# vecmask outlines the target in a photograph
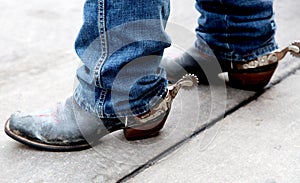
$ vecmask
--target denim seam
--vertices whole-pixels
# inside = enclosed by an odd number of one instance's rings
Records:
[[[99,117],[103,117],[104,116],[103,111],[104,111],[103,106],[106,98],[107,92],[102,86],[101,81],[101,70],[104,63],[107,58],[107,46],[106,27],[106,23],[105,18],[106,20],[105,13],[105,0],[98,0],[98,25],[99,35],[101,47],[101,55],[98,61],[94,71],[95,83],[96,87],[101,87],[101,91],[98,102],[96,105],[96,112]]]
[[[101,47],[101,55],[98,61],[94,71],[95,83],[96,86],[98,87],[102,87],[101,80],[101,69],[104,63],[107,58],[107,40],[105,26],[106,28],[105,13],[105,0],[98,0],[98,28],[100,41]]]
[[[103,106],[104,106],[105,99],[107,94],[107,90],[102,88],[101,87],[101,92],[99,98],[99,102],[97,102],[98,107],[95,107],[99,110],[96,110],[98,117],[103,118],[101,117],[105,117]]]

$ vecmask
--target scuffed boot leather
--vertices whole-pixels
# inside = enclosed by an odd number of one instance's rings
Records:
[[[6,122],[5,130],[8,135],[16,140],[28,145],[38,148],[46,149],[51,150],[73,150],[89,148],[90,147],[88,143],[82,135],[80,130],[77,124],[76,116],[80,115],[84,115],[85,121],[87,126],[89,125],[88,121],[97,121],[101,122],[101,120],[95,116],[86,112],[80,108],[76,102],[75,102],[72,97],[67,99],[65,103],[60,103],[54,108],[43,112],[39,111],[34,113],[29,113],[17,112],[11,116],[7,123]],[[89,128],[93,134],[93,128],[89,127]]]

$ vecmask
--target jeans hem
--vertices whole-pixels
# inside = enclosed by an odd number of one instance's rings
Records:
[[[237,53],[231,52],[218,52],[216,55],[219,61],[230,62],[244,62],[252,60],[254,60],[259,57],[267,54],[274,51],[274,50],[278,49],[278,45],[277,44],[273,44],[271,45],[267,45],[269,46],[262,47],[251,52],[252,53],[242,55]]]
[[[100,118],[111,118],[113,119],[123,117],[136,116],[147,112],[159,103],[166,95],[167,94],[167,90],[166,86],[162,87],[158,90],[156,97],[153,97],[153,100],[149,103],[132,110],[126,110],[118,112],[112,113],[105,113],[105,111],[103,111],[103,105],[97,107],[93,107],[82,97],[81,96],[80,91],[79,91],[76,89],[73,96],[78,105],[84,110],[90,113],[95,114]]]

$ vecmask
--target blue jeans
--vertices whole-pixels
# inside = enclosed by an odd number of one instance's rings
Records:
[[[77,76],[79,84],[74,93],[74,98],[81,107],[87,111],[96,114],[101,118],[112,118],[135,115],[146,112],[159,102],[166,94],[167,81],[164,69],[160,67],[160,61],[164,49],[170,45],[170,40],[165,31],[165,27],[169,14],[170,0],[128,0],[124,1],[114,0],[87,0],[84,7],[84,22],[75,43],[75,49],[83,64],[77,71]],[[199,21],[199,26],[196,30],[198,37],[206,41],[220,60],[229,61],[245,61],[274,50],[277,47],[274,40],[275,24],[273,18],[272,0],[197,0],[196,7],[201,14]]]
[[[277,45],[274,38],[276,27],[274,19],[273,4],[273,0],[196,0],[196,8],[201,14],[198,20],[198,26],[196,30],[197,36],[205,41],[210,46],[219,62],[246,61],[252,60],[258,57],[277,49]]]

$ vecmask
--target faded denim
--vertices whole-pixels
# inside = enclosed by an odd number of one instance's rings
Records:
[[[77,103],[88,112],[95,113],[102,118],[114,118],[123,116],[136,115],[146,112],[158,102],[166,93],[167,81],[164,69],[159,66],[164,49],[170,45],[170,40],[164,29],[169,16],[170,0],[128,0],[124,1],[116,0],[87,0],[84,7],[84,22],[75,43],[75,49],[83,64],[77,71],[77,76],[79,84],[75,91],[74,96]],[[274,38],[276,27],[274,20],[273,5],[273,0],[196,0],[196,8],[201,14],[196,31],[198,38],[207,42],[219,61],[229,62],[250,60],[272,51],[277,48]]]
[[[144,113],[154,106],[160,99],[166,95],[166,91],[167,83],[165,71],[159,65],[164,48],[170,46],[170,41],[164,29],[169,15],[169,1],[163,0],[129,0],[125,1],[113,0],[87,0],[84,7],[84,22],[79,34],[75,43],[75,49],[83,64],[77,71],[77,76],[79,84],[75,91],[74,98],[79,105],[88,112],[95,113],[102,118],[113,118],[125,116],[136,115]]]
[[[274,37],[276,29],[276,25],[274,19],[273,4],[273,0],[196,0],[196,8],[201,14],[198,20],[199,25],[196,30],[197,36],[205,41],[214,52],[219,61],[244,61],[251,60],[277,49],[277,45]]]

